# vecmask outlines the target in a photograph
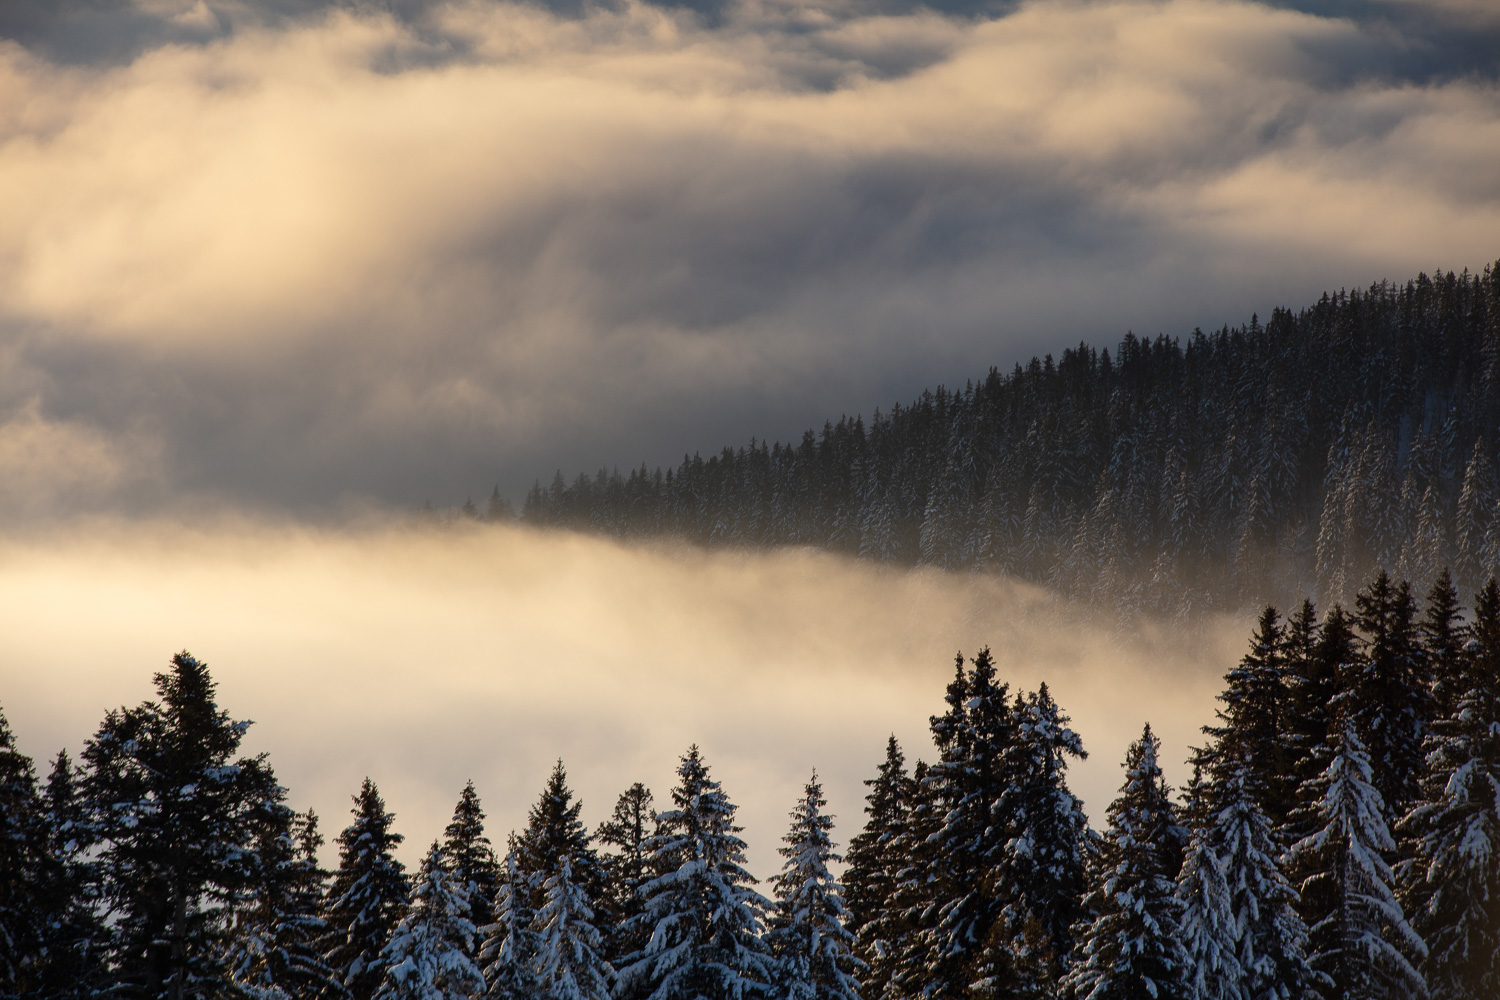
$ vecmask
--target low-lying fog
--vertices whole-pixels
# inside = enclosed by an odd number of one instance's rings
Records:
[[[1212,715],[1223,671],[1245,650],[1249,623],[1224,621],[1193,634],[1164,632],[1120,645],[1103,627],[1046,624],[1051,603],[1036,589],[992,577],[889,571],[808,551],[747,555],[623,547],[603,540],[509,528],[415,529],[384,524],[346,531],[225,523],[193,528],[103,520],[0,543],[0,704],[40,772],[60,746],[76,752],[108,709],[154,697],[151,676],[184,647],[209,663],[229,713],[254,720],[245,749],[268,752],[295,808],[315,807],[330,841],[349,820],[350,797],[366,774],[375,779],[396,817],[408,865],[442,831],[465,779],[475,780],[496,845],[522,824],[555,759],[562,758],[590,828],[609,813],[620,790],[641,779],[666,803],[679,754],[696,741],[739,810],[755,874],[772,875],[787,814],[812,768],[822,774],[841,845],[861,827],[864,788],[894,731],[912,760],[932,757],[926,719],[940,708],[955,653],[992,645],[1012,690],[1048,682],[1091,754],[1070,777],[1097,826],[1120,781],[1123,750],[1148,719],[1164,739],[1169,778],[1181,784],[1186,754]]]

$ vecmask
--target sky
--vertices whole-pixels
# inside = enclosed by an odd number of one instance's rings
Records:
[[[893,573],[804,552],[740,555],[645,549],[513,529],[413,533],[401,513],[501,492],[518,502],[531,482],[781,438],[1074,345],[1237,324],[1336,290],[1500,259],[1500,11],[1491,0],[993,0],[704,0],[675,4],[558,0],[553,6],[473,0],[8,0],[0,5],[0,704],[29,754],[80,746],[108,708],[150,697],[150,675],[184,646],[211,663],[230,712],[258,720],[249,739],[332,834],[365,773],[379,781],[419,853],[472,776],[502,832],[515,825],[561,755],[595,823],[629,781],[646,780],[663,800],[677,756],[695,740],[744,810],[756,870],[769,874],[785,814],[814,765],[847,825],[892,731],[918,756],[956,651],[992,644],[1016,684],[1051,683],[1092,750],[1074,780],[1097,820],[1116,785],[1124,747],[1151,718],[1177,771],[1249,633],[1245,621],[1127,640],[1088,626],[1056,628],[1049,597],[997,578]]]
[[[0,515],[13,523],[79,513],[144,513],[225,506],[333,520],[363,506],[455,505],[498,487],[517,503],[534,479],[667,462],[751,439],[799,439],[801,431],[1077,344],[1235,324],[1334,290],[1441,269],[1480,269],[1500,256],[1500,17],[1490,0],[1262,3],[1192,0],[966,5],[943,13],[898,2],[729,0],[705,10],[634,3],[369,2],[140,0],[10,0],[0,14],[0,225]]]

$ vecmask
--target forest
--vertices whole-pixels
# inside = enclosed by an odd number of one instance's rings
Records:
[[[1490,578],[1464,608],[1451,575],[1442,570],[1420,602],[1408,584],[1379,572],[1345,606],[1264,609],[1191,758],[1192,781],[1176,791],[1162,777],[1162,747],[1148,724],[1126,754],[1122,787],[1095,830],[1066,782],[1069,762],[1084,757],[1084,744],[1046,688],[1012,691],[987,648],[957,659],[942,714],[931,717],[931,759],[908,763],[894,736],[869,781],[863,826],[841,855],[816,772],[792,807],[779,871],[764,896],[748,871],[734,804],[696,746],[685,751],[663,808],[641,783],[624,790],[608,817],[590,830],[560,760],[521,829],[494,846],[473,783],[461,790],[450,823],[413,874],[394,855],[402,840],[373,780],[365,779],[337,841],[338,869],[322,870],[318,817],[293,810],[267,756],[240,755],[248,725],[221,709],[207,664],[183,651],[155,679],[157,699],[108,712],[75,761],[60,751],[43,780],[0,716],[0,996],[380,1000],[899,1000],[1008,998],[1209,1000],[1419,998],[1490,1000],[1500,992],[1500,585]]]
[[[1406,579],[1431,580],[1446,565],[1464,593],[1477,589],[1500,562],[1500,481],[1497,477],[1500,419],[1500,266],[1498,262],[1478,274],[1451,272],[1324,295],[1309,308],[1273,310],[1268,319],[1179,338],[1126,335],[1113,352],[1084,344],[954,389],[940,387],[868,419],[843,417],[793,443],[752,442],[711,456],[687,455],[676,469],[605,470],[532,487],[519,514],[524,521],[627,538],[667,537],[721,547],[812,546],[891,563],[1006,573],[1035,582],[1128,622],[1144,615],[1186,622],[1213,610],[1252,610],[1269,602],[1291,607],[1306,594],[1347,604],[1358,586],[1383,568]],[[497,488],[487,513],[494,518],[513,516]]]

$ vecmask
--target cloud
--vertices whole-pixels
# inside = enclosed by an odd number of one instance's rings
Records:
[[[108,520],[0,541],[0,676],[6,677],[4,709],[23,750],[44,763],[63,745],[76,752],[109,709],[153,697],[150,677],[184,646],[211,665],[221,705],[236,718],[254,718],[246,749],[267,752],[295,807],[317,809],[329,837],[348,822],[348,798],[369,774],[397,813],[409,864],[445,825],[464,781],[473,778],[489,813],[492,840],[522,824],[555,758],[563,758],[591,825],[607,816],[619,791],[640,779],[665,803],[678,755],[696,741],[741,812],[756,873],[772,874],[787,813],[813,767],[823,774],[843,844],[863,825],[863,779],[872,776],[894,731],[912,760],[933,757],[926,718],[939,711],[955,653],[992,645],[1013,692],[1046,682],[1083,737],[1091,757],[1072,768],[1070,780],[1097,823],[1119,786],[1124,749],[1148,719],[1165,741],[1169,777],[1181,784],[1188,750],[1211,715],[1222,675],[1244,650],[1249,622],[1214,622],[1195,634],[1160,634],[1121,646],[1102,629],[1047,620],[1059,609],[1043,592],[996,577],[892,572],[803,550],[762,556],[677,552],[511,528],[416,532],[376,521],[348,532],[222,519],[181,524]]]
[[[500,480],[511,494],[553,469],[664,461],[756,435],[778,437],[1086,338],[1107,343],[1125,331],[1181,333],[1312,300],[1321,290],[1494,260],[1500,223],[1500,94],[1492,76],[1403,77],[1410,45],[1377,24],[1236,1],[1035,3],[993,20],[758,2],[729,7],[714,27],[689,12],[630,3],[563,18],[540,7],[482,2],[396,6],[136,4],[110,15],[200,26],[160,29],[126,59],[63,60],[35,44],[0,46],[0,180],[0,331],[9,349],[0,397],[34,399],[36,420],[90,433],[108,449],[124,425],[153,456],[154,481],[97,494],[98,509],[160,509],[185,497],[310,512],[355,496],[396,503],[455,502]],[[22,505],[0,496],[0,514],[19,518]]]

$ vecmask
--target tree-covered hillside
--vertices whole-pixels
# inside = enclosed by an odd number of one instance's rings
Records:
[[[1496,459],[1500,436],[1500,268],[1498,263],[1478,275],[1450,273],[1330,295],[1299,311],[1277,308],[1266,321],[1180,338],[1127,336],[1113,351],[1082,345],[954,390],[939,388],[869,419],[844,417],[794,444],[756,442],[709,457],[685,457],[678,469],[602,472],[534,487],[521,510],[524,521],[628,537],[672,536],[707,545],[752,548],[804,544],[883,561],[1012,573],[1083,600],[1110,602],[1126,617],[1149,612],[1184,617],[1206,610],[1315,597],[1343,600],[1379,566],[1421,580],[1450,565],[1460,588],[1471,591],[1500,563]]]

